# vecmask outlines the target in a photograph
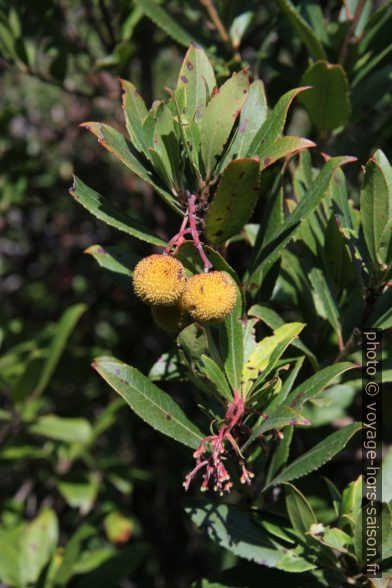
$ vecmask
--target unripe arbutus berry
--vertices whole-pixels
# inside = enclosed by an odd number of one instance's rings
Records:
[[[182,299],[174,306],[153,306],[151,310],[154,321],[160,328],[170,333],[177,333],[187,326],[191,321],[190,317],[183,307],[182,303]]]
[[[235,283],[229,275],[220,271],[214,271],[209,273],[197,274],[191,277],[188,281],[185,288],[183,296],[183,304],[185,308],[194,320],[201,322],[218,321],[223,320],[228,317],[235,305],[237,296],[237,291]]]
[[[174,258],[168,255],[158,254],[153,254],[141,260],[136,266],[133,273],[133,286],[136,294],[145,304],[168,306],[174,305],[182,295],[186,282],[186,277],[184,268],[181,262]]]

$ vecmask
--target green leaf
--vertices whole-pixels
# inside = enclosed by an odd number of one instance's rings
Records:
[[[181,67],[178,79],[176,93],[183,89],[184,93],[184,106],[183,111],[188,119],[188,122],[193,120],[198,121],[202,118],[208,100],[216,86],[216,81],[214,71],[206,53],[201,47],[192,43],[187,52]]]
[[[148,147],[143,130],[143,122],[148,112],[147,108],[142,97],[135,87],[131,82],[124,80],[120,80],[122,92],[122,102],[126,125],[127,130],[132,143],[138,151],[143,153],[148,158]]]
[[[344,448],[353,435],[362,428],[362,423],[354,423],[335,432],[330,435],[320,443],[316,445],[310,450],[298,458],[288,466],[269,483],[264,489],[265,490],[271,486],[273,486],[302,477],[322,466],[336,455],[340,451]]]
[[[242,159],[233,161],[227,166],[222,175],[216,192],[206,215],[205,234],[208,240],[215,245],[219,245],[240,231],[251,216],[259,196],[259,162],[255,159]]]
[[[80,317],[86,310],[86,305],[82,304],[76,304],[65,311],[59,322],[56,326],[55,332],[52,340],[50,344],[48,356],[44,364],[39,380],[35,389],[35,394],[38,395],[44,391],[49,383],[65,347],[69,337],[74,329]]]
[[[273,568],[281,558],[283,554],[277,550],[269,537],[252,519],[248,511],[240,509],[232,505],[190,500],[185,500],[185,509],[195,525],[206,531],[209,536],[214,542],[238,556]]]
[[[41,572],[54,553],[58,540],[59,532],[57,516],[54,510],[47,508],[42,511],[26,528],[21,540],[20,549],[20,569],[21,585],[32,584],[36,585]]]
[[[135,265],[137,260],[134,255],[117,246],[104,247],[100,245],[92,245],[83,252],[90,255],[98,262],[99,266],[110,272],[124,287],[129,288],[132,273],[131,268]]]
[[[344,489],[340,506],[339,515],[340,525],[351,532],[355,526],[355,522],[361,511],[362,493],[362,476],[359,476],[356,480],[352,482]]]
[[[343,348],[342,334],[339,309],[337,303],[334,293],[330,287],[323,273],[319,268],[313,267],[309,273],[309,278],[313,291],[313,295],[316,309],[319,316],[328,321],[337,335],[339,343],[339,347]]]
[[[302,415],[290,407],[285,406],[281,406],[274,412],[264,420],[262,424],[254,429],[251,435],[244,445],[240,448],[242,452],[257,438],[261,435],[272,430],[279,430],[289,425],[310,425],[309,421]]]
[[[236,73],[220,87],[218,92],[214,94],[208,104],[201,122],[201,152],[205,167],[205,172],[206,178],[210,178],[213,173],[218,158],[229,136],[237,117],[239,114],[247,96],[249,84],[249,79],[248,75],[244,70]]]
[[[21,581],[20,577],[21,567],[19,564],[20,556],[20,540],[25,530],[26,526],[24,525],[19,525],[9,529],[0,528],[0,580],[10,586],[21,586]]]
[[[37,418],[33,424],[29,425],[28,430],[31,434],[41,435],[50,439],[74,443],[88,444],[92,437],[92,429],[90,423],[86,420],[82,418],[65,418],[54,415],[47,415]]]
[[[216,389],[223,399],[230,402],[233,398],[233,396],[225,376],[220,367],[212,359],[205,355],[202,355],[201,359],[207,376],[214,385]]]
[[[366,164],[362,188],[360,196],[360,203],[362,224],[366,243],[373,262],[377,267],[378,263],[377,254],[380,244],[382,235],[392,212],[392,192],[391,169],[388,163],[386,163],[380,157],[380,152],[377,152]]]
[[[272,309],[265,305],[260,304],[256,304],[251,307],[249,311],[249,315],[257,317],[274,330],[281,326],[285,324],[284,320]],[[292,345],[303,352],[308,358],[314,370],[318,369],[318,362],[316,357],[302,341],[298,337],[298,339],[293,340]]]
[[[123,135],[108,125],[97,122],[87,122],[79,125],[89,131],[97,137],[99,144],[103,146],[132,171],[136,175],[151,185],[167,204],[177,211],[179,210],[179,206],[173,195],[155,181],[150,171],[139,161],[137,153],[127,141]],[[146,138],[146,145],[151,144],[144,128],[142,128]],[[154,126],[152,130],[154,133],[155,127],[155,117],[157,108],[155,109],[153,118]]]
[[[272,456],[268,469],[266,480],[267,485],[277,473],[286,463],[288,459],[291,443],[293,436],[294,431],[294,427],[287,427],[284,433],[283,440],[280,441]]]
[[[382,483],[382,489],[381,493],[383,502],[387,502],[388,503],[392,501],[392,447],[390,447],[386,453],[383,460],[382,467],[382,475],[381,479]]]
[[[90,188],[75,176],[73,185],[69,193],[85,208],[94,216],[108,225],[135,237],[143,241],[160,246],[164,246],[165,242],[155,236],[153,232],[146,229],[143,225],[126,214],[110,205],[99,193]]]
[[[180,182],[180,161],[179,138],[175,127],[173,115],[165,103],[161,102],[156,110],[155,119],[154,137],[153,139],[154,149],[162,162],[163,170],[162,178],[169,186],[175,190],[179,190]]]
[[[250,85],[246,100],[241,110],[237,132],[232,142],[223,155],[221,160],[216,168],[220,171],[226,168],[230,161],[246,157],[250,146],[254,137],[265,121],[268,113],[268,109],[263,82],[260,80],[256,80]]]
[[[63,586],[67,586],[73,574],[73,566],[80,558],[85,545],[89,540],[97,534],[97,529],[89,524],[83,523],[70,538],[65,547],[61,563],[55,575],[53,584],[57,587]]]
[[[280,159],[292,156],[306,149],[315,147],[316,145],[313,141],[303,138],[292,136],[278,137],[273,145],[271,140],[267,140],[258,153],[258,157],[260,157],[260,169],[263,170]]]
[[[332,65],[325,61],[318,61],[309,66],[302,79],[303,84],[312,87],[309,91],[300,97],[300,101],[305,107],[313,123],[321,132],[330,131],[342,126],[346,126],[349,120],[350,110],[349,86],[346,74],[341,65]]]
[[[307,90],[309,87],[300,87],[289,91],[280,98],[272,111],[267,117],[262,125],[255,134],[246,154],[247,157],[254,157],[258,155],[264,168],[267,164],[263,163],[275,147],[276,142],[279,139],[284,127],[288,110],[292,102],[297,95]]]
[[[160,28],[179,44],[187,47],[194,39],[178,24],[178,21],[174,20],[166,11],[153,0],[136,0],[137,3],[141,8],[145,14],[149,18]]]
[[[234,48],[238,48],[241,44],[241,40],[245,32],[252,21],[254,17],[254,11],[246,11],[234,18],[230,27],[229,34],[232,44]]]
[[[244,352],[242,326],[241,322],[242,310],[242,303],[240,291],[238,289],[236,305],[229,317],[220,325],[220,346],[223,361],[226,374],[233,389],[239,391],[241,390],[241,377],[242,373]]]
[[[197,428],[186,416],[178,404],[166,393],[161,390],[147,378],[137,370],[113,358],[107,357],[101,357],[94,361],[93,366],[96,370],[114,390],[120,394],[136,414],[151,426],[162,433],[189,447],[196,448],[199,444],[203,436]]]
[[[287,404],[294,409],[300,409],[309,399],[314,398],[321,393],[323,389],[337,377],[346,371],[355,367],[354,364],[347,362],[341,362],[322,369],[306,380],[302,384],[289,394],[287,398]]]
[[[323,168],[310,187],[306,194],[299,203],[283,224],[270,238],[266,245],[259,250],[255,250],[254,257],[251,262],[250,275],[247,282],[251,283],[253,274],[257,274],[258,271],[267,264],[269,265],[278,258],[286,244],[292,239],[295,234],[319,205],[327,190],[333,173],[339,167],[356,159],[350,157],[337,157],[327,161]]]
[[[327,57],[323,46],[310,26],[302,17],[299,12],[290,0],[277,0],[278,6],[288,19],[300,38],[307,48],[311,56],[316,59],[324,59]]]
[[[198,359],[208,351],[208,339],[204,328],[196,323],[193,323],[181,331],[177,338],[178,343],[188,354],[191,359]]]
[[[309,503],[302,493],[292,484],[286,483],[285,485],[286,507],[293,528],[302,535],[304,535],[309,532],[311,525],[316,524],[317,523],[317,519]]]
[[[193,241],[185,241],[179,248],[177,257],[192,274],[204,272],[204,266],[199,253],[195,247]],[[212,263],[215,270],[227,272],[231,276],[238,286],[241,284],[238,276],[234,269],[230,266],[220,253],[213,248],[205,244],[203,248],[210,262]]]
[[[61,494],[69,505],[73,508],[78,508],[81,515],[86,515],[92,508],[98,494],[100,485],[100,481],[98,477],[92,473],[85,474],[87,475],[65,474],[58,482],[58,489]]]
[[[259,341],[243,367],[242,376],[242,387],[243,393],[245,396],[252,386],[253,382],[257,380],[262,372],[268,367],[271,358],[274,351],[280,344],[284,342],[284,346],[280,353],[283,353],[287,346],[297,337],[304,327],[303,323],[288,323],[280,326],[274,331],[274,334]],[[278,356],[276,360],[280,358]]]

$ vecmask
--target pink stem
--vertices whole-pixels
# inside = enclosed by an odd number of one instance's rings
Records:
[[[194,244],[197,249],[202,260],[204,265],[204,272],[208,272],[213,266],[206,256],[202,247],[199,237],[199,231],[197,230],[195,217],[196,215],[196,195],[192,194],[188,199],[188,210],[189,224],[192,237]]]

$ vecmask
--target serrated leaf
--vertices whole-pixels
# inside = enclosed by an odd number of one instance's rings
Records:
[[[266,480],[267,485],[279,470],[285,465],[288,459],[291,443],[293,436],[294,431],[294,427],[289,427],[285,429],[283,440],[280,441],[272,456],[268,469]]]
[[[300,87],[289,91],[280,98],[270,114],[267,117],[265,121],[255,134],[246,154],[247,157],[253,157],[258,156],[262,162],[269,157],[269,153],[272,152],[278,139],[279,139],[284,127],[289,107],[296,96],[309,89],[306,87]]]
[[[85,208],[94,216],[106,224],[146,242],[160,246],[164,246],[166,242],[155,236],[153,232],[148,230],[140,223],[129,216],[125,213],[117,209],[107,202],[100,194],[89,187],[81,180],[75,176],[73,185],[70,191],[71,196]]]
[[[323,46],[308,23],[304,20],[297,9],[290,0],[277,0],[277,4],[288,19],[295,30],[307,48],[310,54],[316,59],[324,59],[327,57]]]
[[[283,248],[293,237],[297,231],[319,205],[327,189],[333,173],[335,169],[347,163],[354,161],[356,158],[346,157],[337,157],[329,160],[311,185],[305,196],[301,200],[294,210],[285,221],[281,227],[272,235],[266,245],[257,251],[255,247],[254,257],[251,262],[250,275],[248,282],[251,283],[253,274],[257,274],[258,271],[267,264],[269,265],[278,258]]]
[[[35,388],[35,394],[38,395],[44,391],[49,383],[52,376],[66,345],[68,339],[80,317],[87,309],[86,305],[82,304],[76,304],[66,310],[57,325],[52,340],[50,344],[48,356],[44,364],[37,384]]]
[[[108,271],[125,287],[129,287],[132,273],[131,269],[135,264],[137,260],[136,256],[126,251],[120,247],[114,246],[104,247],[100,245],[92,245],[85,250],[84,253],[91,255],[97,262],[99,266]]]
[[[310,526],[317,523],[317,519],[309,503],[303,494],[292,484],[285,483],[286,506],[290,521],[294,529],[303,536],[310,530]]]
[[[202,355],[201,358],[206,374],[208,378],[214,385],[217,391],[224,400],[231,402],[233,398],[233,396],[228,383],[224,374],[216,362],[206,355]]]
[[[187,446],[197,448],[203,436],[196,426],[190,421],[177,403],[166,393],[160,389],[136,369],[110,357],[103,357],[95,360],[93,366],[112,388],[122,396],[136,414],[155,429],[164,434]]]
[[[342,362],[322,369],[306,380],[289,394],[287,398],[287,403],[291,408],[300,409],[309,399],[314,398],[321,393],[324,388],[338,376],[346,371],[355,367],[352,363],[346,362]]]
[[[242,312],[242,303],[240,291],[238,289],[236,303],[235,307],[229,316],[220,326],[220,348],[225,371],[228,379],[233,389],[239,391],[241,390],[241,379],[243,363],[244,351],[242,328],[241,320]]]
[[[272,309],[266,305],[258,304],[251,307],[249,311],[249,315],[257,317],[274,330],[281,326],[285,323],[283,319]],[[292,345],[303,352],[308,358],[314,370],[318,369],[318,362],[315,356],[299,338],[292,341]]]
[[[177,211],[179,211],[179,206],[173,195],[163,187],[156,182],[151,172],[139,161],[137,153],[127,141],[123,135],[108,125],[97,122],[87,122],[79,125],[89,131],[97,137],[99,144],[106,148],[110,152],[132,171],[136,175],[151,185],[156,191],[165,201],[166,203]],[[145,131],[145,126],[142,127],[145,134],[146,145],[153,144],[153,135],[151,138]],[[155,125],[156,107],[152,122],[152,136],[155,130]],[[147,116],[143,124],[145,125]]]
[[[143,10],[144,14],[150,18],[154,23],[178,43],[186,47],[194,40],[177,21],[172,18],[167,11],[152,0],[136,0],[138,5]]]
[[[214,542],[238,556],[273,568],[282,557],[282,552],[278,551],[269,537],[252,519],[248,512],[232,505],[190,500],[185,500],[185,509],[195,525],[206,531],[209,536]]]
[[[344,448],[353,435],[362,429],[362,423],[354,423],[335,432],[330,435],[320,443],[316,445],[310,450],[298,458],[288,466],[269,483],[264,489],[265,490],[270,487],[302,477],[311,472],[316,470],[330,460],[340,451]]]
[[[303,138],[292,136],[285,136],[283,137],[279,137],[273,145],[267,142],[265,146],[259,151],[258,155],[260,158],[260,169],[262,170],[268,167],[280,159],[287,157],[290,157],[304,150],[315,147],[316,145],[313,141]]]
[[[206,178],[210,178],[213,173],[218,158],[221,153],[244,103],[248,93],[249,79],[248,75],[244,70],[236,73],[220,87],[217,93],[213,95],[207,106],[200,124],[201,134],[201,153],[205,168],[205,174]]]
[[[187,52],[181,67],[178,79],[176,93],[183,89],[184,93],[184,103],[183,112],[188,118],[189,122],[193,120],[198,121],[202,118],[208,100],[216,86],[216,81],[213,68],[203,48],[192,43]]]
[[[148,148],[143,130],[143,122],[148,112],[147,108],[142,97],[135,87],[131,82],[124,80],[120,80],[122,92],[122,101],[127,131],[134,146],[148,158]]]
[[[349,94],[349,86],[346,74],[341,65],[332,65],[326,61],[318,61],[309,66],[302,79],[302,83],[312,87],[309,91],[300,97],[300,101],[305,107],[314,125],[322,132],[331,131],[348,123],[351,108]]]
[[[288,323],[280,326],[274,331],[273,335],[266,337],[259,342],[249,357],[246,364],[243,366],[242,377],[241,376],[243,394],[246,395],[252,386],[253,382],[257,380],[262,372],[268,367],[272,355],[274,351],[280,343],[285,343],[281,353],[283,353],[289,343],[295,339],[305,326],[301,323]]]
[[[223,155],[221,160],[217,166],[217,170],[224,170],[231,160],[241,159],[247,156],[248,151],[253,139],[265,121],[268,113],[268,107],[263,82],[260,80],[255,80],[249,87],[248,94],[244,104],[241,110],[237,131],[233,140]]]
[[[378,265],[377,254],[383,233],[392,212],[392,187],[390,178],[391,174],[391,169],[389,165],[377,158],[375,154],[366,164],[362,188],[360,196],[361,217],[365,240],[371,257],[375,265]]]
[[[323,273],[319,268],[313,267],[309,273],[309,280],[313,290],[313,296],[317,313],[323,318],[328,321],[337,335],[339,343],[339,347],[343,348],[342,334],[339,309],[337,303],[334,293],[329,286]]]
[[[86,420],[82,418],[74,418],[60,417],[56,415],[45,415],[37,418],[28,428],[28,431],[32,434],[40,435],[51,439],[73,443],[87,444],[92,438],[92,429],[90,423]]]
[[[222,175],[216,192],[206,215],[205,234],[208,240],[215,245],[219,245],[240,231],[249,219],[257,202],[259,194],[259,162],[255,159],[241,159],[233,161],[227,166]]]

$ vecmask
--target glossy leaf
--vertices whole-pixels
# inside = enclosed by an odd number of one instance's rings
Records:
[[[249,219],[257,202],[259,194],[259,162],[255,159],[240,159],[232,162],[227,166],[222,175],[216,192],[210,205],[206,216],[205,235],[212,244],[219,245],[240,231]]]
[[[148,112],[147,108],[142,97],[135,87],[131,82],[124,80],[120,80],[122,92],[122,102],[126,125],[127,130],[131,141],[138,151],[143,153],[148,158],[148,148],[143,130],[143,122]]]
[[[97,192],[90,188],[75,176],[73,185],[69,193],[85,208],[94,216],[106,224],[135,237],[143,241],[157,245],[164,246],[165,242],[155,236],[153,232],[148,230],[140,223],[129,216],[125,213],[117,209],[110,204]]]
[[[123,135],[108,125],[97,122],[87,122],[79,125],[89,131],[97,137],[99,144],[103,146],[132,171],[136,175],[151,185],[156,191],[165,201],[171,207],[178,211],[179,207],[173,195],[159,184],[155,180],[151,172],[138,160],[137,153],[127,141]],[[145,135],[147,145],[151,143],[147,134]],[[152,130],[155,131],[155,118],[156,112],[155,110],[154,121],[154,126]],[[151,142],[154,140],[151,137]]]
[[[307,48],[310,54],[316,59],[324,59],[327,57],[323,46],[309,24],[304,20],[297,9],[290,0],[277,0],[278,6],[288,19],[295,30]]]
[[[204,354],[201,358],[206,374],[209,379],[214,385],[216,389],[222,398],[226,401],[230,402],[233,398],[233,396],[227,381],[225,375],[217,364],[211,358]]]
[[[243,364],[244,350],[242,328],[241,320],[242,312],[242,304],[241,295],[238,289],[236,305],[229,317],[220,325],[220,334],[221,352],[226,374],[233,389],[239,391],[241,390],[241,379]]]
[[[224,145],[228,139],[236,119],[239,114],[247,96],[249,84],[248,74],[244,71],[236,73],[220,87],[218,92],[214,94],[208,104],[201,122],[201,154],[204,162],[206,178],[210,178],[213,173],[218,158],[222,151]]]
[[[323,273],[319,268],[313,267],[309,273],[309,279],[312,287],[316,310],[319,316],[328,321],[334,330],[338,337],[340,348],[343,345],[339,310],[335,296],[326,279]]]
[[[279,327],[275,330],[273,335],[266,337],[259,342],[249,357],[243,368],[242,377],[243,394],[246,394],[252,386],[253,381],[256,381],[259,376],[268,366],[273,353],[280,343],[285,343],[281,353],[283,353],[288,344],[296,338],[305,326],[301,323],[287,323]]]
[[[164,434],[187,446],[196,448],[203,436],[197,428],[186,416],[178,404],[166,393],[161,390],[146,377],[137,370],[113,358],[107,357],[102,357],[95,360],[93,367],[124,399],[136,414],[155,429]]]
[[[223,155],[217,169],[222,170],[233,160],[240,159],[246,157],[253,139],[265,121],[268,113],[268,108],[263,81],[257,80],[250,85],[246,100],[241,110],[237,131],[233,140]]]
[[[369,252],[374,264],[378,264],[377,255],[383,233],[392,212],[392,182],[391,178],[392,174],[390,166],[381,152],[377,152],[367,163],[366,166],[360,198],[361,213],[362,223],[365,239]]]
[[[216,85],[216,81],[214,71],[206,53],[203,48],[194,44],[191,44],[186,54],[179,73],[176,92],[180,91],[183,87],[184,93],[184,104],[183,111],[189,122],[193,120],[198,121],[202,118],[206,107],[207,101],[211,95]]]
[[[273,568],[281,558],[283,553],[278,551],[269,537],[252,519],[248,512],[232,505],[217,503],[188,500],[185,503],[185,509],[195,525],[205,530],[211,539],[219,545],[238,556]]]
[[[279,484],[293,480],[304,476],[311,472],[316,470],[334,457],[340,451],[344,448],[353,435],[359,431],[362,427],[362,423],[353,423],[333,433],[306,453],[302,455],[291,463],[266,486],[264,490],[271,486],[275,486]]]
[[[48,356],[43,366],[41,374],[35,389],[35,394],[41,394],[46,388],[49,383],[52,376],[65,347],[69,337],[74,329],[80,317],[86,310],[86,305],[82,304],[76,304],[66,310],[56,326],[54,335],[50,345]]]
[[[312,87],[309,91],[300,97],[300,101],[305,107],[314,125],[322,132],[331,131],[348,123],[350,112],[349,86],[345,71],[341,65],[332,65],[325,61],[318,61],[309,66],[302,79],[303,84]]]
[[[280,440],[279,444],[275,450],[273,454],[269,465],[268,470],[266,477],[266,483],[268,484],[272,479],[284,466],[288,460],[292,438],[293,439],[294,427],[287,427],[284,433],[283,440]]]
[[[251,276],[248,281],[252,283],[252,276],[268,263],[269,265],[278,258],[284,246],[290,241],[301,226],[309,217],[319,205],[327,189],[333,173],[339,167],[356,159],[350,157],[337,157],[329,160],[325,165],[310,187],[306,194],[301,200],[294,210],[288,217],[283,224],[271,237],[267,244],[258,251],[256,251],[250,267]]]
[[[280,159],[287,157],[290,157],[306,149],[315,147],[317,145],[312,141],[304,138],[289,136],[282,137],[279,137],[273,145],[268,139],[266,141],[260,149],[258,155],[260,158],[260,169],[263,170]]]
[[[304,535],[310,530],[310,526],[317,523],[317,519],[308,501],[302,493],[292,484],[285,483],[286,506],[290,521],[294,529],[302,535]]]
[[[136,263],[137,259],[134,255],[117,246],[110,247],[104,247],[100,245],[92,245],[83,252],[90,255],[98,262],[99,266],[111,273],[124,287],[129,288],[131,283],[132,268]]]
[[[178,43],[183,46],[187,46],[194,40],[181,26],[178,21],[174,20],[168,12],[153,0],[136,0],[138,5],[149,18],[160,28]]]
[[[90,423],[86,420],[82,418],[67,418],[54,415],[46,415],[37,418],[33,424],[29,425],[28,430],[30,433],[56,440],[63,441],[70,443],[76,443],[87,444],[92,438],[92,429]]]

